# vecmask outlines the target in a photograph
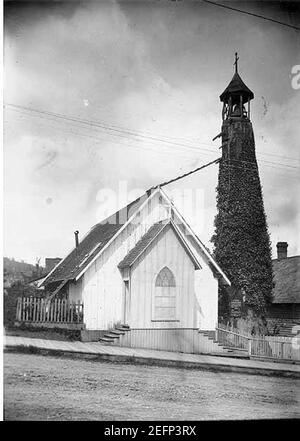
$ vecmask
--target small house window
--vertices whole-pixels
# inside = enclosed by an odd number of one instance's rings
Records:
[[[176,320],[176,285],[175,278],[172,272],[168,267],[164,267],[159,273],[156,278],[155,283],[154,307],[153,310],[153,319],[162,321],[166,320]]]

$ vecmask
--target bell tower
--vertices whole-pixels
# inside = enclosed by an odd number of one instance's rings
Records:
[[[254,94],[245,84],[242,80],[238,72],[238,57],[236,52],[235,57],[235,72],[232,79],[224,91],[220,96],[220,101],[223,102],[222,117],[223,122],[222,127],[222,158],[229,160],[238,160],[242,161],[251,160],[252,163],[256,163],[253,131],[250,119],[250,101],[254,98]],[[229,163],[230,166],[235,165]]]
[[[253,93],[244,83],[238,73],[238,57],[236,52],[235,55],[235,72],[233,77],[231,81],[227,87],[224,91],[220,96],[220,99],[223,104],[222,117],[224,121],[231,118],[241,118],[250,120],[250,102],[254,97]],[[247,111],[246,108],[246,104],[247,106]]]
[[[220,96],[220,100],[223,104],[222,115],[222,157],[219,163],[219,171],[217,191],[217,214],[215,220],[215,232],[212,239],[216,259],[231,281],[232,285],[231,292],[221,288],[219,294],[219,312],[223,315],[225,309],[227,319],[232,317],[230,304],[236,299],[231,298],[233,293],[240,293],[238,297],[241,304],[239,315],[247,314],[249,309],[259,316],[263,316],[267,305],[271,298],[273,282],[272,275],[271,248],[263,201],[258,167],[256,159],[254,135],[250,115],[250,102],[254,97],[253,92],[245,85],[238,72],[238,57],[236,52],[234,65],[235,71],[232,79],[224,91]]]

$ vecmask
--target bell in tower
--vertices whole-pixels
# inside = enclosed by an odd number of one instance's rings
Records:
[[[235,73],[231,81],[227,87],[224,91],[220,96],[220,101],[223,102],[223,107],[222,114],[223,120],[230,118],[246,118],[250,119],[250,102],[254,97],[253,93],[244,83],[238,73],[238,57],[236,52],[235,57]],[[247,105],[247,111],[245,106],[245,105]]]

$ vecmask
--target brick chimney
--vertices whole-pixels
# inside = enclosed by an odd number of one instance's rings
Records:
[[[277,246],[277,258],[278,260],[287,258],[287,253],[288,243],[286,242],[278,242],[276,246]]]

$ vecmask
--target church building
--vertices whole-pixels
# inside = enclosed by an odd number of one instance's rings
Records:
[[[195,352],[195,345],[199,346],[204,337],[199,331],[214,332],[218,319],[218,284],[230,285],[230,281],[199,238],[192,230],[163,190],[159,187],[148,192],[113,215],[93,227],[83,239],[79,240],[76,231],[76,246],[48,275],[42,283],[52,296],[67,298],[71,301],[83,301],[83,340],[98,340],[109,343],[119,343],[123,340],[124,345],[160,349],[178,350],[177,342],[181,342],[180,348],[185,352]],[[211,345],[218,347],[211,339]]]
[[[221,138],[222,156],[212,162],[219,163],[217,194],[217,214],[215,220],[215,232],[212,238],[215,249],[212,255],[161,187],[186,175],[152,188],[137,199],[94,226],[81,240],[76,230],[74,249],[58,262],[40,283],[46,294],[43,299],[20,299],[17,308],[17,321],[22,322],[35,322],[36,325],[80,330],[82,341],[95,341],[122,346],[193,353],[227,353],[227,348],[218,343],[218,324],[245,318],[249,311],[274,322],[279,316],[288,319],[290,329],[299,314],[299,303],[294,294],[299,291],[295,276],[299,262],[296,258],[281,260],[272,264],[271,248],[255,151],[254,134],[250,117],[250,102],[255,96],[242,80],[238,72],[238,58],[236,53],[235,72],[232,79],[219,98],[223,104],[221,133],[213,139]],[[289,295],[287,291],[287,273],[289,278]],[[275,272],[275,291],[273,280]]]

